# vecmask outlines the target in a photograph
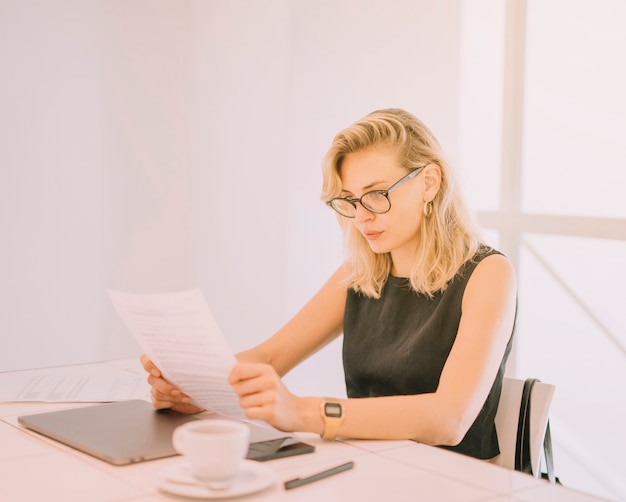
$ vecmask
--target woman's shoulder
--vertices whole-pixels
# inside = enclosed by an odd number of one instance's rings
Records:
[[[506,255],[494,248],[483,246],[476,254],[471,264],[466,271],[465,275],[468,281],[488,287],[492,287],[494,283],[511,284],[515,284],[515,269],[512,263]]]
[[[480,244],[474,255],[474,259],[480,261],[485,258],[491,256],[496,255],[505,256],[502,252],[495,248],[485,244]]]
[[[456,275],[468,279],[479,268],[482,273],[491,271],[495,273],[501,272],[507,270],[513,270],[513,266],[509,259],[502,252],[495,248],[481,244],[471,259],[465,262]]]
[[[502,264],[507,263],[511,263],[507,256],[502,252],[495,248],[481,243],[474,255],[464,266],[474,268],[480,263],[484,262],[489,263],[498,263]]]

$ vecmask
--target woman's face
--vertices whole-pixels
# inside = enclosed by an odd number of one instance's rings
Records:
[[[391,253],[395,269],[402,268],[401,262],[410,263],[410,258],[414,253],[419,235],[424,199],[424,187],[422,173],[394,190],[388,195],[392,206],[388,212],[381,214],[371,212],[358,203],[355,217],[353,223],[365,238],[375,253]],[[341,177],[343,189],[341,197],[359,197],[372,190],[386,190],[407,174],[407,170],[401,166],[393,149],[386,147],[374,147],[346,155],[343,160],[341,168]]]

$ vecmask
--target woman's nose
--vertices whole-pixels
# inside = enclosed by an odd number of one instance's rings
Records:
[[[375,214],[367,209],[359,202],[356,205],[355,221],[358,222],[368,221],[372,219]]]

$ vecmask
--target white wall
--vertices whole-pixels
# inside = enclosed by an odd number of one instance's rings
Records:
[[[6,1],[0,3],[1,116],[0,121],[0,164],[2,172],[0,226],[3,244],[0,253],[2,349],[0,353],[0,371],[105,359],[138,353],[138,348],[112,312],[105,295],[105,287],[147,291],[185,287],[192,283],[191,168],[191,112],[193,104],[187,92],[191,78],[189,11],[172,3],[129,2],[88,2],[65,0],[61,3]]]
[[[193,91],[193,174],[194,278],[205,293],[234,349],[241,350],[264,339],[286,320],[288,272],[288,169],[289,125],[288,121],[289,93],[289,28],[287,2],[282,1],[247,2],[193,2],[193,74],[190,86]]]
[[[0,129],[1,201],[0,227],[4,244],[0,252],[2,346],[0,371],[137,355],[140,351],[113,312],[103,291],[108,287],[147,292],[201,286],[234,350],[241,350],[271,334],[312,295],[341,260],[341,244],[334,216],[319,200],[320,162],[335,132],[375,108],[405,106],[428,122],[454,156],[457,128],[460,2],[354,0],[334,1],[93,1],[65,0],[58,2],[4,0],[0,5],[0,51],[2,78]],[[334,344],[288,378],[296,391],[343,393],[339,344]]]

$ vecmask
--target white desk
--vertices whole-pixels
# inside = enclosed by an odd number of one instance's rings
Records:
[[[561,487],[475,459],[409,441],[374,441],[350,440],[325,443],[315,434],[299,434],[303,440],[316,446],[314,453],[269,461],[265,463],[276,472],[276,484],[261,492],[229,500],[323,502],[363,500],[468,502],[472,501],[495,502],[558,502],[563,501],[588,502],[602,499]],[[34,413],[80,405],[67,403],[0,403],[0,502],[44,502],[48,501],[79,502],[137,502],[185,500],[199,500],[178,497],[161,492],[156,488],[156,479],[161,471],[182,458],[174,457],[121,467],[113,466],[20,427],[17,422],[18,415]],[[306,476],[349,460],[355,461],[355,467],[349,471],[288,491],[283,489],[283,481]],[[82,372],[101,371],[109,366],[112,370],[120,366],[105,364],[71,367],[73,371]]]

